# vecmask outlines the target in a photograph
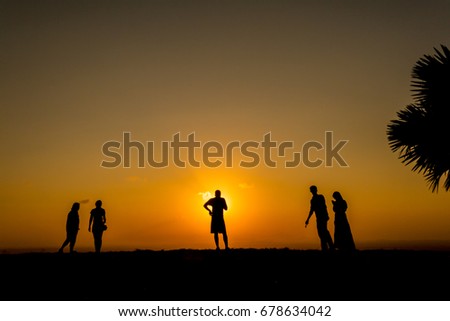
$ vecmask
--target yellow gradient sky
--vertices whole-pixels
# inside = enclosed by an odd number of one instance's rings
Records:
[[[214,248],[213,240],[209,230],[210,218],[202,207],[205,194],[220,188],[229,205],[225,216],[231,247],[256,247],[320,248],[314,224],[305,229],[304,224],[309,208],[309,186],[315,183],[326,198],[330,209],[330,231],[333,232],[331,194],[338,189],[349,204],[348,215],[357,246],[379,247],[406,242],[450,241],[450,194],[442,190],[433,194],[422,177],[401,163],[388,147],[386,126],[411,100],[411,68],[423,54],[433,54],[433,47],[450,44],[450,3],[446,1],[152,1],[0,1],[0,135],[2,149],[0,191],[0,249],[58,249],[65,237],[65,221],[72,202],[83,201],[80,211],[81,227],[76,247],[92,250],[94,241],[87,230],[89,213],[97,199],[103,200],[109,228],[104,237],[104,250],[133,249]],[[274,169],[261,164],[253,168],[239,168],[239,161],[249,159],[237,155],[231,168],[206,166],[179,168],[172,163],[166,168],[138,167],[136,149],[131,153],[131,168],[102,168],[102,145],[109,141],[121,141],[125,131],[137,142],[154,141],[157,147],[178,133],[184,141],[191,132],[201,144],[215,140],[225,146],[230,142],[262,141],[265,134],[270,132],[275,142],[292,141],[297,152],[308,140],[324,143],[326,131],[332,131],[334,142],[349,140],[340,153],[349,166],[343,168],[335,162],[330,166],[285,168],[281,157]],[[310,155],[312,159],[323,157],[323,150]],[[201,160],[201,150],[196,150],[197,160]]]

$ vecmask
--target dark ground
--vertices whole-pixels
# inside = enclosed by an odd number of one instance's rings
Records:
[[[348,256],[338,252],[328,256],[315,250],[263,249],[234,249],[229,252],[206,250],[137,251],[131,252],[108,252],[97,255],[93,253],[61,254],[46,253],[6,254],[0,255],[2,281],[0,286],[1,300],[117,300],[121,301],[136,300],[182,301],[189,300],[218,301],[251,300],[280,300],[287,301],[306,300],[333,301],[350,300],[365,301],[396,300],[445,301],[450,300],[450,251],[363,250]]]

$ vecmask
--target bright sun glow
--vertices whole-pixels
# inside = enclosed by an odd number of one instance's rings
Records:
[[[199,192],[198,195],[201,195],[203,200],[205,201],[205,202],[211,198],[212,198],[212,196],[211,192],[207,191],[205,192]]]

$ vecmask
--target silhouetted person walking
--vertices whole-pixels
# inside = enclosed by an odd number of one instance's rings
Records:
[[[71,209],[67,216],[66,225],[66,238],[59,250],[60,253],[62,253],[64,249],[67,245],[69,245],[70,253],[73,253],[79,228],[79,216],[78,212],[80,207],[80,203],[77,202],[73,203],[73,204]]]
[[[221,197],[221,191],[216,189],[215,193],[215,197],[210,199],[204,204],[204,208],[208,211],[211,216],[211,227],[210,232],[214,234],[214,239],[216,247],[216,250],[220,250],[219,243],[219,238],[218,234],[221,233],[223,236],[223,240],[225,245],[225,249],[229,250],[228,244],[228,240],[224,218],[223,211],[228,209],[225,199]],[[208,206],[212,206],[212,210],[208,207]]]
[[[310,191],[312,194],[310,209],[308,217],[305,223],[305,228],[309,224],[309,220],[311,216],[315,213],[316,217],[317,229],[321,244],[321,249],[324,251],[330,250],[334,250],[333,242],[330,234],[327,228],[327,223],[329,219],[327,208],[324,196],[318,193],[317,187],[313,185],[314,186],[310,186]]]
[[[340,193],[336,191],[333,195],[334,200],[332,200],[333,206],[333,210],[335,214],[335,219],[334,223],[335,225],[334,240],[334,244],[335,248],[345,251],[351,251],[355,250],[355,245],[350,226],[347,218],[346,211],[348,207],[346,202],[343,198]]]
[[[105,211],[102,207],[102,200],[97,200],[95,204],[95,208],[91,210],[90,215],[89,226],[88,231],[91,232],[91,224],[92,226],[92,231],[94,239],[95,251],[96,253],[100,253],[102,244],[102,237],[103,233],[106,229],[106,215]]]

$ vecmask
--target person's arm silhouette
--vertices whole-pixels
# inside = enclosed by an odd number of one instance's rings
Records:
[[[313,203],[311,200],[311,204],[309,213],[307,218],[305,222],[305,229],[308,226],[309,222],[310,219],[314,212]]]
[[[314,212],[310,211],[308,217],[305,222],[305,228],[308,226],[310,217],[311,217],[313,213]]]
[[[91,212],[89,223],[88,231],[91,232],[91,227],[93,219],[93,216]]]
[[[213,206],[210,204],[210,200],[209,200],[202,206],[210,213],[208,214],[212,215],[212,211],[211,210],[208,206]]]

